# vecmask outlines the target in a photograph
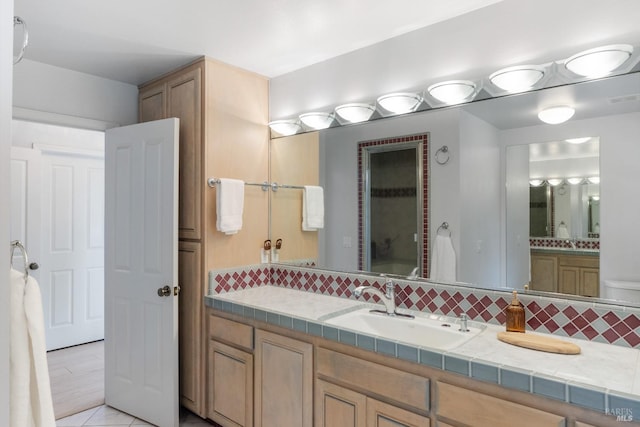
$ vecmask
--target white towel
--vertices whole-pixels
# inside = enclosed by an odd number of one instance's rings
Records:
[[[10,337],[11,341],[10,358],[10,410],[11,426],[38,427],[56,427],[55,418],[53,408],[46,352],[44,329],[44,321],[41,296],[39,287],[34,277],[29,277],[27,283],[24,282],[24,273],[19,272],[12,269],[10,274],[11,312],[11,328]]]
[[[318,186],[304,186],[303,194],[302,213],[302,231],[316,231],[324,227],[324,205],[323,188]]]
[[[241,229],[243,224],[244,190],[245,183],[241,180],[229,179],[222,179],[222,177],[216,187],[216,210],[217,216],[216,227],[218,231],[223,232],[228,235],[236,234]]]
[[[570,237],[567,226],[562,221],[557,230],[556,235],[557,238],[568,238]]]
[[[456,282],[456,256],[450,236],[437,235],[433,246],[431,269],[429,273],[430,279],[437,281]]]

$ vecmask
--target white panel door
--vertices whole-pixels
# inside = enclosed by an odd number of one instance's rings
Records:
[[[42,220],[41,224],[42,248],[40,259],[40,284],[42,292],[47,349],[51,350],[103,339],[104,331],[104,153],[69,149],[60,150],[41,145],[42,151],[42,164],[43,184],[41,190],[42,207],[41,212]]]
[[[17,240],[22,242],[27,250],[30,262],[40,263],[41,235],[40,227],[41,217],[41,205],[40,201],[41,185],[41,156],[39,150],[20,147],[11,147],[11,173],[10,178],[11,186],[10,241]],[[17,249],[12,260],[13,267],[19,270],[24,269],[24,260]],[[29,273],[40,281],[39,270],[34,270]]]
[[[107,404],[160,427],[178,427],[178,298],[173,291],[177,285],[178,231],[178,119],[167,119],[108,130],[106,136],[106,165],[105,270],[106,289],[105,296],[105,399]],[[166,286],[168,291],[165,296],[159,290]]]

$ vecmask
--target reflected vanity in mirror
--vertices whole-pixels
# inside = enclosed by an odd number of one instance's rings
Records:
[[[557,258],[546,265],[551,279],[543,286],[531,285],[534,290],[562,293],[562,299],[581,294],[616,300],[621,298],[607,289],[607,281],[640,281],[640,268],[632,255],[637,252],[640,229],[636,216],[640,206],[635,159],[640,158],[640,149],[635,142],[640,134],[640,74],[636,71],[624,75],[473,102],[468,104],[379,119],[361,124],[331,128],[307,134],[317,146],[318,184],[325,189],[325,228],[317,232],[317,238],[302,256],[285,250],[296,237],[286,238],[279,262],[300,264],[300,257],[321,269],[351,272],[365,268],[362,260],[365,253],[360,242],[358,152],[358,142],[429,133],[430,155],[423,160],[429,169],[428,220],[422,221],[429,237],[435,236],[437,227],[444,222],[449,223],[457,259],[457,283],[463,286],[522,289],[532,281],[533,251],[537,239],[562,244],[562,256],[585,256],[589,259],[576,265]],[[591,149],[593,153],[581,155],[596,166],[596,170],[581,172],[566,169],[556,174],[530,175],[529,150],[544,142],[563,142],[569,151]],[[560,103],[570,103],[577,107],[575,116],[565,124],[545,125],[536,118],[539,108]],[[278,238],[283,221],[277,198],[283,194],[272,197],[272,240]],[[436,147],[447,145],[450,159],[445,165],[438,164],[433,156]],[[579,137],[593,137],[583,148],[564,140]],[[640,304],[640,293],[637,298],[624,295],[622,303]],[[277,144],[303,135],[272,139],[272,149]],[[564,182],[551,186],[548,179],[563,178]],[[406,277],[411,271],[386,271]],[[427,237],[425,244],[428,252],[434,242]],[[548,180],[534,188],[533,179]],[[569,178],[581,178],[581,183],[571,184]],[[600,252],[600,237],[607,241]],[[601,182],[588,181],[596,176],[602,178]],[[271,182],[282,179],[272,175]]]
[[[507,162],[514,162],[519,166],[514,168],[507,164],[507,187],[516,186],[528,177],[529,197],[528,203],[530,255],[530,290],[553,292],[597,298],[600,294],[599,263],[599,231],[595,234],[594,229],[599,229],[600,170],[599,165],[599,137],[583,137],[540,143],[533,143],[526,146],[511,146],[506,149]],[[512,212],[508,211],[507,216],[527,213],[526,207],[516,205],[526,200],[509,192],[510,196],[515,199],[506,201]],[[527,262],[514,256],[509,262]],[[528,168],[521,168],[521,164],[528,164]]]

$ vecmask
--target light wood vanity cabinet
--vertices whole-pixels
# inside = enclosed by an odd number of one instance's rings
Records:
[[[255,333],[256,346],[255,351],[255,403],[254,407],[255,421],[255,427],[288,426],[311,427],[313,423],[313,345],[272,333],[257,329]]]
[[[592,297],[598,297],[600,285],[599,274],[599,257],[587,255],[566,255],[551,253],[531,252],[531,278],[530,289],[535,290],[553,292]]]
[[[544,255],[532,253],[531,256],[531,279],[530,288],[533,290],[549,292],[558,292],[557,256],[551,255]]]
[[[268,234],[268,216],[246,217],[241,232],[231,237],[215,231],[216,209],[215,190],[207,187],[207,178],[211,176],[242,179],[249,182],[263,182],[268,176],[268,80],[261,76],[206,58],[202,58],[175,71],[139,86],[139,122],[175,117],[179,118],[179,203],[178,210],[179,258],[179,284],[181,288],[179,308],[180,372],[180,404],[204,418],[207,414],[205,395],[207,341],[203,299],[207,291],[207,275],[210,270],[259,263],[259,249]],[[266,212],[268,208],[268,193],[256,187],[245,190],[245,212]]]
[[[539,396],[502,387],[426,366],[376,354],[302,333],[243,318],[234,314],[219,312],[209,308],[208,385],[208,417],[224,427],[252,426],[259,427],[283,426],[318,427],[418,427],[426,426],[459,427],[564,426],[589,427],[614,425],[616,420],[605,415]],[[588,425],[577,420],[589,420]]]
[[[254,384],[253,327],[211,315],[208,315],[208,324],[209,338],[207,354],[207,417],[216,422],[226,427],[253,427],[253,390]]]
[[[565,427],[565,417],[549,413],[526,406],[507,401],[442,382],[437,382],[438,396],[437,414],[439,418],[444,418],[448,421],[458,422],[466,425],[500,427],[511,427],[515,425],[522,427]]]

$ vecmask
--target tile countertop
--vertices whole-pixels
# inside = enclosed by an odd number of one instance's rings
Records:
[[[425,348],[346,330],[324,324],[322,320],[357,308],[372,305],[365,302],[272,286],[265,286],[204,297],[207,306],[352,345],[486,381],[571,403],[601,412],[610,413],[617,408],[630,408],[640,413],[640,350],[564,337],[557,338],[579,345],[581,353],[577,355],[552,354],[518,347],[498,341],[496,334],[505,329],[500,326],[469,321],[469,325],[479,326],[485,329],[481,333],[453,349],[447,351]],[[389,352],[389,341],[395,350]],[[448,318],[452,323],[457,319]]]

